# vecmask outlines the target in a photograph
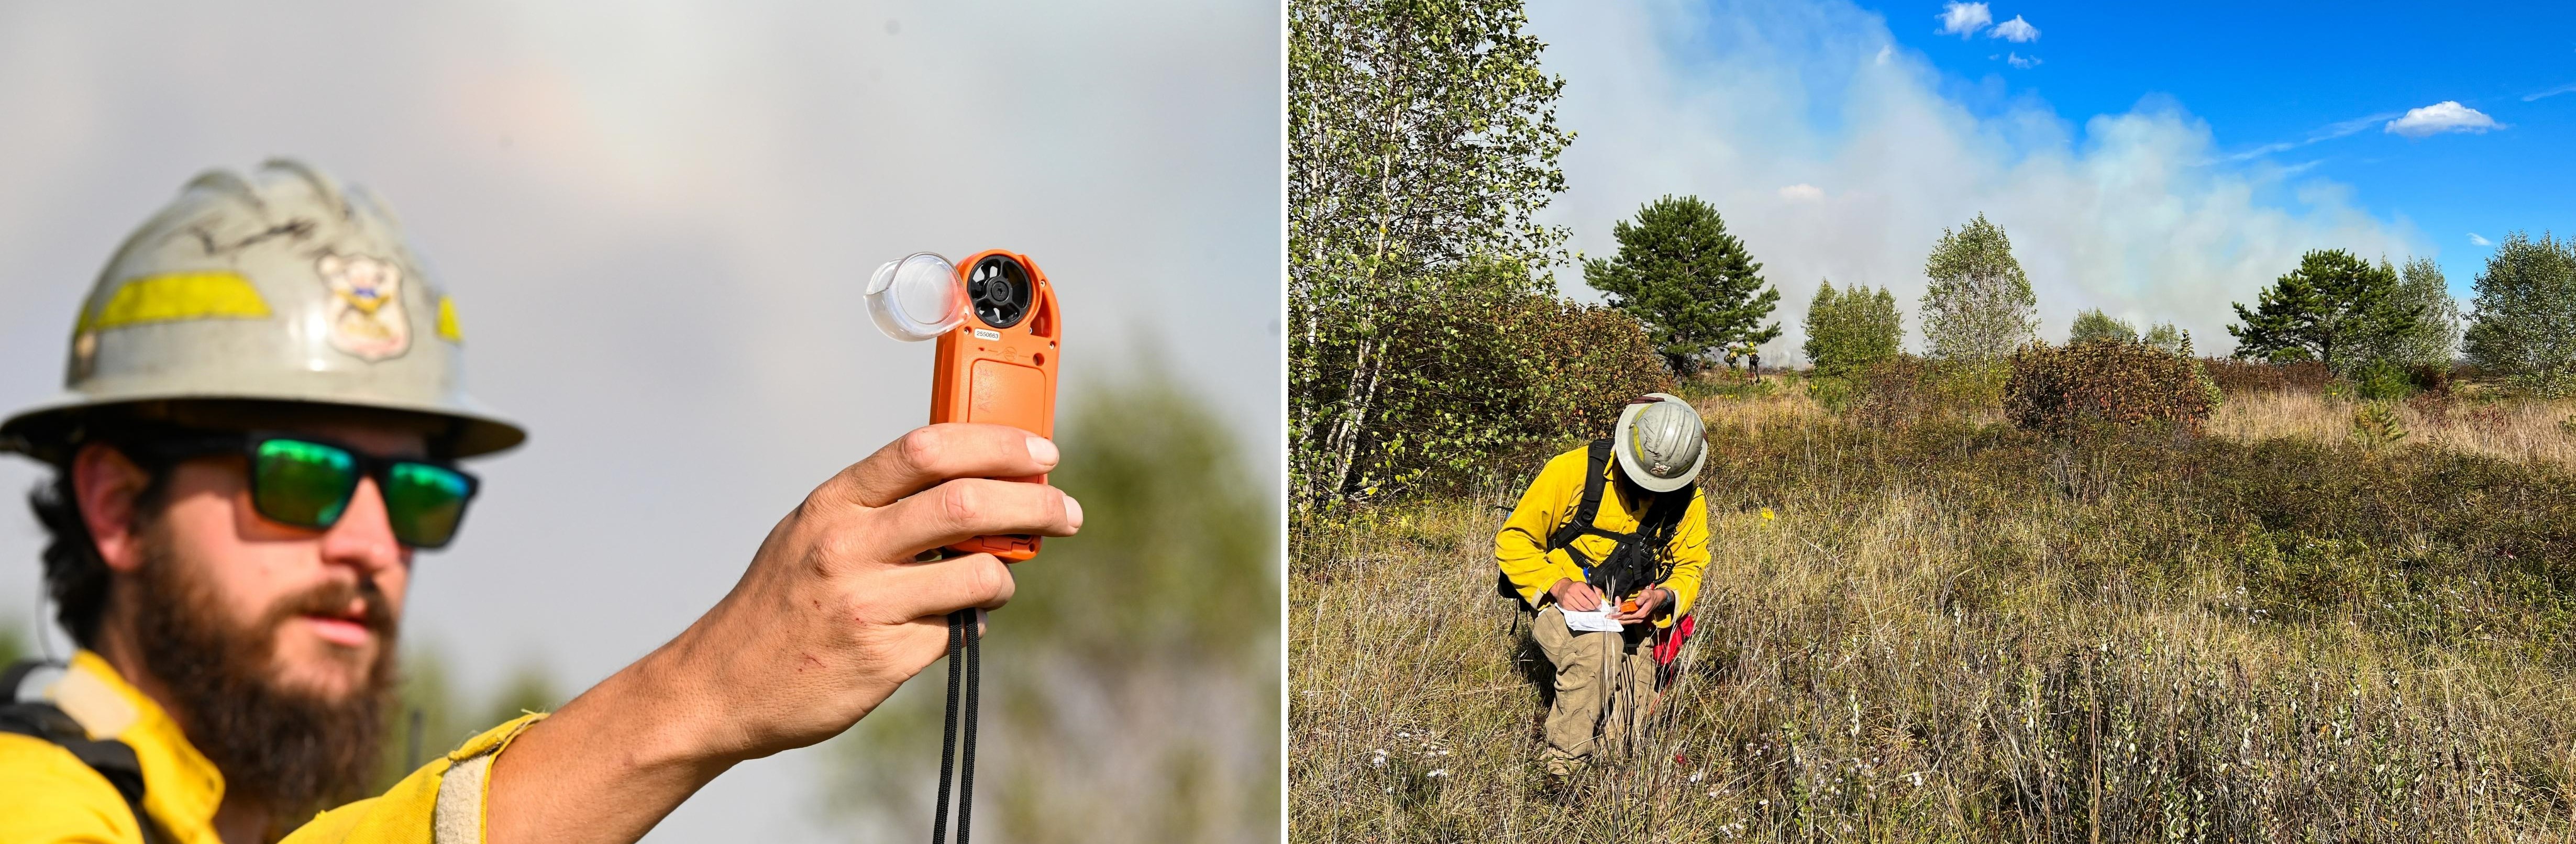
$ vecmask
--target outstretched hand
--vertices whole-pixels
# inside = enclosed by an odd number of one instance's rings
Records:
[[[989,479],[1033,476],[1053,470],[1059,455],[1052,443],[1012,427],[956,422],[917,429],[819,486],[770,532],[738,586],[679,640],[681,660],[731,712],[718,744],[747,759],[815,743],[849,728],[907,680],[946,654],[945,616],[959,609],[1002,607],[1013,594],[1014,580],[1006,564],[986,552],[917,562],[921,553],[988,534],[1071,535],[1082,523],[1080,504],[1049,485]]]
[[[531,727],[493,764],[485,820],[489,842],[634,842],[694,791],[735,763],[822,741],[849,728],[946,651],[945,616],[962,608],[998,608],[1011,598],[1015,584],[1007,565],[988,553],[942,558],[922,553],[980,536],[1006,534],[1072,535],[1084,521],[1080,504],[1049,485],[990,479],[1028,477],[1055,469],[1059,454],[1052,442],[1000,425],[953,423],[918,428],[821,484],[769,532],[734,589],[679,636]]]

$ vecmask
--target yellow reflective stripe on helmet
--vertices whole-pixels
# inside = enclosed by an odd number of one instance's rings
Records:
[[[140,277],[126,281],[97,313],[77,327],[76,333],[158,322],[222,318],[253,319],[271,316],[267,304],[247,278],[230,271],[173,273]]]
[[[452,343],[462,344],[461,328],[457,319],[452,299],[442,295],[438,300],[435,331],[439,337]]]

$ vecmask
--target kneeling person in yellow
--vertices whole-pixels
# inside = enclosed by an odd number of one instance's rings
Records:
[[[498,724],[372,798],[363,798],[386,730],[400,617],[416,552],[449,543],[479,485],[456,461],[515,447],[526,435],[457,391],[461,339],[453,311],[375,202],[296,162],[272,162],[249,178],[218,170],[198,177],[112,258],[74,325],[66,394],[0,420],[0,447],[46,461],[56,475],[32,500],[51,541],[43,553],[45,584],[79,650],[64,664],[22,663],[0,675],[0,842],[298,842],[633,842],[697,789],[737,762],[819,742],[848,728],[946,650],[948,613],[1007,602],[1013,578],[991,554],[916,561],[921,552],[991,534],[1069,535],[1081,524],[1080,506],[1049,486],[986,479],[1036,475],[1056,467],[1054,445],[1006,426],[950,424],[919,429],[824,482],[770,532],[734,589],[681,634],[555,711]]]
[[[1629,405],[1622,412],[1612,438],[1555,456],[1533,480],[1496,539],[1495,552],[1505,587],[1538,612],[1532,634],[1555,669],[1555,698],[1545,724],[1544,760],[1551,775],[1568,775],[1591,760],[1597,740],[1617,749],[1631,737],[1654,690],[1656,666],[1643,648],[1652,628],[1668,628],[1691,609],[1709,558],[1706,504],[1694,482],[1706,459],[1704,426],[1696,410],[1679,398],[1658,392]],[[1618,630],[1585,631],[1584,626],[1616,626]]]

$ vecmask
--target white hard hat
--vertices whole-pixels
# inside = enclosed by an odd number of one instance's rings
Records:
[[[1614,451],[1621,467],[1630,480],[1646,490],[1660,493],[1678,489],[1691,483],[1704,466],[1706,455],[1704,424],[1694,407],[1674,395],[1651,392],[1652,401],[1628,405],[1622,411],[1614,432]]]
[[[327,175],[292,160],[270,160],[247,179],[227,170],[209,170],[188,183],[177,198],[130,235],[104,269],[74,321],[63,393],[0,420],[0,448],[54,461],[81,439],[82,421],[96,414],[178,402],[278,402],[380,409],[440,422],[445,448],[457,458],[499,451],[523,442],[526,432],[463,395],[459,375],[462,337],[453,301],[423,272],[390,213],[358,188],[344,189]]]

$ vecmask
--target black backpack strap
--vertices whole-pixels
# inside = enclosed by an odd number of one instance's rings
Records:
[[[1575,512],[1550,535],[1548,549],[1571,548],[1572,540],[1594,529],[1593,525],[1606,484],[1607,464],[1611,457],[1613,440],[1605,438],[1592,441],[1587,448],[1587,466],[1583,493]]]
[[[0,733],[12,733],[41,739],[60,746],[104,777],[125,799],[147,844],[159,844],[167,839],[143,808],[146,787],[139,761],[132,747],[116,739],[92,740],[83,726],[50,701],[21,699],[20,693],[28,678],[40,671],[63,671],[61,664],[29,659],[13,664],[0,674]]]
[[[1603,578],[1624,583],[1628,577],[1643,576],[1639,585],[1657,583],[1669,578],[1672,565],[1667,549],[1674,531],[1698,490],[1694,486],[1663,493],[1647,493],[1634,533],[1621,533],[1600,528],[1595,525],[1613,446],[1611,439],[1595,440],[1589,450],[1590,462],[1584,498],[1574,517],[1551,535],[1551,548],[1564,547],[1585,570],[1588,579],[1596,586],[1619,589],[1620,584],[1604,582]],[[1591,559],[1571,544],[1584,534],[1611,539],[1616,547],[1609,558]],[[1641,552],[1646,560],[1644,569],[1637,568]]]

